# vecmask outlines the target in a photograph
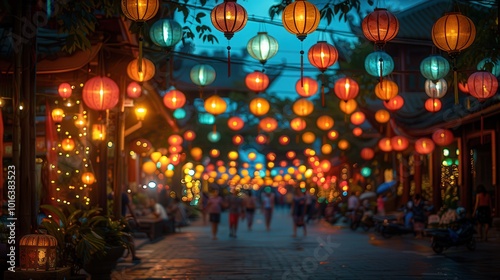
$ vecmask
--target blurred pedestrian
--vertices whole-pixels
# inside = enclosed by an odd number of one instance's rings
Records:
[[[275,196],[270,186],[266,186],[264,189],[264,193],[261,198],[262,204],[262,210],[264,214],[266,230],[270,232],[270,226],[275,203]]]
[[[292,208],[291,206],[292,211],[293,225],[293,237],[296,237],[297,233],[297,227],[303,227],[303,232],[305,237],[307,235],[306,222],[305,224],[306,206],[306,200],[307,200],[301,188],[296,188],[295,190],[295,194],[292,203]]]
[[[253,223],[256,207],[257,201],[256,203],[256,198],[257,197],[253,196],[252,190],[249,190],[248,194],[247,195],[244,199],[245,211],[245,217],[247,221],[247,225],[249,232],[250,230],[251,232]]]
[[[377,205],[377,215],[384,216],[385,216],[385,200],[382,194],[379,194],[376,201]]]
[[[484,185],[480,184],[477,188],[477,191],[475,199],[474,214],[478,222],[480,239],[480,240],[488,241],[488,230],[492,223],[491,208],[491,198],[486,189]]]
[[[415,232],[416,238],[420,238],[423,236],[423,232],[425,225],[426,218],[425,211],[425,204],[420,194],[418,193],[414,195],[413,202],[412,213],[413,211],[413,227]]]
[[[238,189],[234,189],[234,190],[230,195],[228,199],[229,221],[229,227],[230,231],[229,236],[232,237],[236,238],[237,237],[236,233],[237,231],[239,219],[243,217],[245,213],[244,208],[243,200],[240,196],[240,192]]]
[[[222,197],[219,196],[219,191],[217,190],[212,190],[210,193],[207,203],[206,208],[206,210],[209,216],[209,220],[211,223],[211,228],[212,238],[213,240],[217,240],[217,238],[218,226],[220,222],[220,218],[223,206],[223,201]]]

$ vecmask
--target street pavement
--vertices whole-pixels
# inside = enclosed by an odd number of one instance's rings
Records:
[[[300,227],[296,238],[292,237],[292,222],[288,209],[275,209],[270,232],[265,231],[262,213],[257,212],[253,231],[248,231],[245,223],[240,221],[237,238],[229,237],[228,214],[223,212],[217,240],[211,240],[210,226],[198,221],[176,233],[165,236],[153,243],[141,238],[136,241],[141,262],[133,263],[130,256],[120,261],[112,276],[112,280],[201,279],[367,279],[500,279],[500,231],[491,230],[489,242],[478,242],[476,250],[472,252],[467,250],[465,246],[448,248],[439,256],[432,251],[429,238],[416,239],[413,235],[395,236],[386,240],[372,230],[365,232],[361,229],[353,231],[341,222],[334,225],[321,221],[312,221],[307,226],[308,233],[305,237]]]

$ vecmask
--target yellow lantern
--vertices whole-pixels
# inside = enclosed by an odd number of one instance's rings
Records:
[[[329,144],[324,144],[323,146],[322,144],[321,150],[322,154],[326,155],[330,154],[333,150],[333,147]]]
[[[52,110],[51,113],[52,120],[56,123],[61,123],[64,117],[64,112],[63,110],[59,108],[56,108]]]
[[[390,116],[389,112],[383,109],[380,110],[379,110],[375,113],[375,117],[376,121],[382,124],[382,123],[386,123],[390,120]]]
[[[384,101],[388,101],[398,95],[398,85],[394,82],[390,80],[386,79],[382,79],[381,82],[378,83],[375,88],[375,93],[378,98]]]
[[[152,175],[156,171],[157,167],[157,166],[154,162],[150,161],[143,163],[142,168],[142,169],[145,174]]]
[[[315,31],[319,25],[320,19],[320,13],[318,9],[315,5],[308,2],[304,0],[297,0],[291,3],[284,8],[282,16],[282,21],[283,25],[288,32],[295,34],[300,41],[303,41],[307,35]]]
[[[192,157],[193,157],[194,160],[199,161],[202,157],[202,153],[203,155],[202,149],[198,147],[193,147],[190,152]]]
[[[249,107],[250,110],[252,114],[253,114],[256,116],[261,116],[267,114],[270,108],[270,106],[269,102],[265,99],[260,97],[256,97],[250,102]]]
[[[229,160],[233,160],[234,161],[238,159],[238,152],[236,151],[230,151],[228,154],[228,158]]]
[[[151,160],[155,163],[159,161],[159,159],[163,156],[161,152],[155,151],[154,153],[153,151],[150,155]]]
[[[294,102],[292,109],[295,114],[302,117],[307,116],[313,112],[314,108],[314,104],[310,101],[304,98],[301,98]]]
[[[72,151],[75,147],[75,141],[71,138],[66,138],[61,141],[61,146],[63,150],[67,152]]]
[[[319,117],[318,118],[316,122],[318,128],[322,130],[327,130],[331,129],[334,125],[334,119],[331,117],[327,115],[323,115]]]
[[[336,140],[339,136],[339,135],[338,131],[334,130],[330,130],[327,134],[327,137],[331,140]]]
[[[350,99],[346,101],[340,101],[339,106],[341,111],[348,115],[355,111],[357,108],[357,103],[354,99]]]
[[[106,137],[106,125],[104,124],[93,124],[92,129],[92,139],[95,141],[103,141]]]
[[[144,58],[142,58],[142,64],[140,64],[139,59],[135,59],[130,62],[127,67],[127,73],[130,79],[131,79],[137,82],[144,82],[149,80],[154,77],[155,73],[155,66],[151,60]]]
[[[432,39],[434,44],[440,49],[447,52],[451,57],[455,57],[458,53],[471,45],[475,39],[476,29],[472,20],[458,12],[451,12],[440,18],[435,22],[432,28]]]
[[[91,172],[84,172],[81,177],[81,181],[85,184],[90,185],[94,183],[95,181],[95,177],[93,173]]]

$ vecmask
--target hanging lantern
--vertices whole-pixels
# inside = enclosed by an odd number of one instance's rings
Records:
[[[317,68],[322,72],[325,72],[328,68],[336,63],[338,58],[338,51],[333,45],[329,44],[325,41],[319,41],[311,47],[308,52],[308,59],[311,64],[312,65]]]
[[[432,140],[433,140],[435,144],[442,146],[446,146],[451,144],[454,140],[454,136],[452,132],[450,130],[446,129],[437,129],[432,135]]]
[[[432,98],[430,98],[426,100],[424,104],[425,109],[430,112],[433,113],[440,111],[442,107],[442,102],[438,99]]]
[[[173,155],[181,153],[183,148],[180,146],[169,146],[168,149],[169,154]]]
[[[378,147],[381,148],[379,149],[385,152],[389,152],[392,151],[392,147],[391,138],[387,137],[380,139],[378,143]]]
[[[362,135],[363,131],[360,127],[355,127],[354,129],[353,127],[352,134],[357,137],[358,137]]]
[[[351,114],[353,112],[357,109],[357,103],[354,99],[350,99],[346,101],[340,101],[339,106],[340,110],[346,114],[347,115]]]
[[[338,148],[341,150],[345,151],[346,150],[350,147],[350,145],[348,141],[344,139],[340,139],[342,140],[339,140],[338,144]]]
[[[302,134],[302,141],[306,144],[311,144],[315,141],[316,137],[313,132],[306,132]]]
[[[266,144],[268,140],[268,137],[267,136],[262,134],[258,134],[255,139],[256,143],[257,143],[261,145]]]
[[[214,143],[218,142],[221,138],[221,134],[218,131],[214,130],[214,131],[209,132],[207,136],[207,138],[210,142]]]
[[[374,156],[375,154],[373,149],[371,148],[366,147],[361,149],[360,154],[361,158],[365,160],[371,160]]]
[[[266,32],[259,32],[256,36],[251,38],[247,44],[247,50],[251,57],[257,60],[264,65],[268,60],[276,55],[278,51],[278,44],[277,40]]]
[[[440,49],[447,52],[452,57],[454,57],[473,43],[476,33],[476,29],[472,20],[458,12],[451,12],[440,18],[435,22],[432,28],[432,39],[434,44]]]
[[[325,155],[330,155],[333,150],[333,149],[332,145],[328,144],[325,144],[321,146],[321,153]]]
[[[394,62],[391,56],[382,50],[378,50],[369,54],[365,59],[365,63],[364,65],[366,70],[370,75],[375,77],[380,78],[384,77],[392,73],[394,69]]]
[[[448,60],[440,55],[432,55],[421,61],[420,67],[420,71],[423,76],[427,79],[435,81],[445,77],[450,71],[450,66]]]
[[[60,97],[65,98],[69,98],[71,96],[72,92],[72,88],[70,84],[68,83],[61,83],[58,88],[58,92]]]
[[[492,74],[488,72],[484,71],[480,71],[474,73],[470,75],[467,81],[468,88],[471,96],[475,97],[481,102],[493,96],[497,93],[498,87],[498,81],[496,77]]]
[[[182,145],[183,141],[183,138],[179,135],[174,134],[170,136],[169,136],[167,141],[169,145],[173,146],[177,146]]]
[[[211,21],[214,27],[218,30],[224,33],[224,36],[229,40],[233,37],[234,33],[239,31],[243,29],[247,22],[247,13],[245,9],[240,5],[236,3],[236,0],[224,0],[224,2],[215,6],[211,12]],[[231,48],[228,44],[227,51],[228,49],[228,78],[231,74],[230,67],[230,52]]]
[[[160,19],[153,24],[149,30],[149,34],[152,42],[157,45],[161,47],[171,48],[177,44],[182,38],[183,30],[182,32],[182,27],[179,23],[174,20],[170,19]]]
[[[173,90],[170,90],[164,95],[163,100],[164,105],[168,108],[172,110],[174,110],[180,108],[184,106],[186,102],[186,98],[183,92],[180,91],[176,89],[171,89]]]
[[[334,125],[334,119],[331,117],[327,115],[323,115],[319,117],[318,117],[316,121],[317,127],[322,130],[326,130],[324,131],[331,129]]]
[[[155,16],[158,10],[160,5],[159,0],[121,0],[121,8],[125,16],[133,21],[140,22],[144,22],[149,20]]]
[[[294,102],[294,103],[292,107],[293,112],[298,116],[304,117],[307,116],[313,112],[314,108],[314,104],[310,101],[304,98],[301,98]]]
[[[343,101],[347,101],[356,98],[359,92],[359,87],[358,83],[354,80],[348,77],[344,77],[337,80],[334,85],[334,91],[337,97]]]
[[[390,119],[390,115],[388,111],[381,109],[382,110],[378,110],[375,114],[375,118],[377,122],[383,124],[383,123],[387,123]]]
[[[154,77],[155,73],[155,66],[151,60],[144,58],[142,58],[142,66],[139,66],[139,59],[135,59],[133,60],[128,64],[127,71],[129,78],[137,82],[144,82],[149,80]]]
[[[290,121],[290,125],[291,129],[298,132],[303,130],[306,128],[307,124],[305,120],[301,118],[297,117],[298,118],[295,118]]]
[[[194,66],[193,66],[190,71],[190,78],[192,82],[200,87],[200,98],[202,97],[203,93],[203,88],[211,84],[215,81],[216,77],[216,73],[215,69],[211,66],[207,64],[198,64]]]
[[[237,131],[243,128],[245,124],[244,120],[241,118],[237,116],[232,116],[234,117],[229,118],[227,122],[229,128],[234,131]]]
[[[435,81],[427,79],[425,82],[424,88],[427,95],[432,98],[441,98],[446,94],[448,89],[446,80],[442,79]]]
[[[248,88],[256,93],[262,92],[266,90],[269,85],[269,80],[268,76],[264,73],[260,71],[254,71],[254,72],[247,74],[245,79],[245,83]]]
[[[192,141],[196,138],[196,134],[195,132],[191,130],[188,130],[184,132],[183,137],[185,141]]]
[[[19,241],[20,270],[45,271],[55,270],[57,263],[57,239],[51,235],[45,234],[29,234],[22,237]]]
[[[287,135],[283,135],[279,137],[278,141],[280,144],[281,145],[288,145],[290,142],[290,137],[287,136]]]
[[[396,151],[404,151],[409,145],[409,141],[406,137],[402,136],[395,136],[391,138],[391,145],[393,150]]]
[[[359,111],[354,113],[353,113],[350,118],[351,123],[354,125],[360,125],[364,122],[366,118],[364,113]]]
[[[85,184],[88,185],[92,185],[95,181],[95,177],[93,173],[91,172],[84,172],[81,177],[81,181]]]
[[[156,164],[162,156],[163,156],[161,152],[157,151],[156,152],[152,152],[150,155],[150,159]]]
[[[278,126],[278,121],[277,123],[276,119],[270,117],[266,117],[261,120],[260,119],[259,126],[263,131],[267,132],[271,132],[275,130]]]
[[[267,114],[270,108],[270,106],[269,102],[265,99],[260,97],[256,97],[250,102],[249,107],[250,110],[252,114],[253,114],[256,116],[261,116]]]
[[[51,111],[51,115],[53,122],[57,124],[57,123],[61,123],[64,117],[64,111],[60,108],[56,108]]]
[[[97,141],[103,141],[106,137],[106,125],[104,124],[93,124],[92,127],[92,140]]]
[[[129,83],[127,87],[127,95],[128,97],[133,99],[137,98],[141,96],[142,90],[141,86],[136,82],[132,81],[134,82]]]
[[[75,123],[75,126],[81,129],[82,128],[87,126],[87,122],[86,117],[85,118],[82,114],[78,114],[77,118],[74,123]]]
[[[387,101],[384,101],[383,104],[385,108],[391,111],[396,111],[400,109],[401,109],[404,104],[404,100],[402,96],[398,95],[395,96]]]
[[[385,101],[389,100],[397,95],[398,95],[398,85],[394,82],[390,80],[386,79],[382,79],[376,86],[375,89],[375,93],[378,98],[384,101]]]
[[[72,151],[75,147],[75,141],[71,138],[66,138],[61,141],[61,147],[64,151],[68,152]]]
[[[327,134],[327,137],[331,140],[333,141],[334,140],[338,139],[339,135],[338,131],[334,130],[330,130]]]
[[[415,149],[417,153],[422,154],[424,155],[429,154],[434,150],[435,146],[434,142],[431,139],[427,138],[421,138],[415,141]]]
[[[203,154],[203,150],[201,148],[197,147],[193,147],[190,151],[190,153],[194,160],[198,161],[201,160]]]
[[[217,95],[213,95],[205,100],[204,107],[207,112],[215,116],[219,115],[225,112],[227,108],[227,104],[225,100]]]
[[[484,58],[484,59],[480,61],[477,65],[477,70],[480,70],[487,71],[493,74],[494,76],[499,77],[500,75],[500,59],[498,59],[495,61],[494,61],[490,58]]]
[[[241,135],[235,135],[232,137],[232,141],[234,145],[241,145],[243,143],[244,139]]]
[[[308,97],[312,96],[316,94],[318,89],[318,84],[316,80],[309,77],[305,77],[301,80],[300,78],[296,83],[295,88],[297,93],[301,96],[304,97]]]
[[[117,105],[119,98],[119,88],[117,84],[111,79],[106,77],[101,76],[97,76],[88,80],[83,87],[82,96],[85,105],[94,110],[107,110],[112,108]]]
[[[380,47],[384,46],[387,42],[393,39],[397,34],[399,30],[399,22],[397,18],[385,8],[377,8],[365,17],[362,22],[361,25],[364,36],[369,40],[373,42]]]

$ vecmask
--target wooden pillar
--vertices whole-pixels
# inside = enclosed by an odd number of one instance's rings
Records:
[[[423,162],[422,155],[415,153],[414,156],[414,177],[415,189],[415,193],[422,193],[422,166]]]
[[[470,181],[471,183],[471,174],[470,172],[472,167],[471,164],[471,157],[468,145],[467,137],[466,133],[467,129],[465,126],[462,131],[462,135],[458,142],[459,151],[460,151],[459,161],[460,165],[460,170],[461,178],[459,178],[459,193],[460,205],[466,208],[468,212],[472,213],[473,210],[469,204],[470,196],[469,198],[468,193],[471,188]]]
[[[430,163],[430,167],[432,192],[432,204],[436,210],[440,209],[442,205],[441,186],[442,182],[441,181],[441,158],[440,154],[441,150],[437,147],[433,152],[432,159]]]
[[[399,164],[400,182],[402,183],[403,189],[401,200],[402,201],[398,205],[404,204],[409,201],[410,197],[410,167],[405,157],[403,155]]]

